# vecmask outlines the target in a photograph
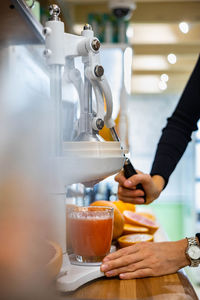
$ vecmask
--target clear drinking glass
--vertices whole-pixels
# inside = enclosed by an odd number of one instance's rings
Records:
[[[111,245],[112,240],[113,226],[113,216],[114,212],[113,208],[109,207],[95,206],[91,206],[89,207],[76,207],[72,209],[69,213],[68,218],[68,223],[73,251],[76,256],[76,260],[79,262],[101,262],[104,257],[109,253]]]

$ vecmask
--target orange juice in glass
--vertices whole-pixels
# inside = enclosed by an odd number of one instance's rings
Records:
[[[69,214],[68,224],[71,238],[71,242],[74,254],[76,255],[76,260],[80,262],[99,262],[109,253],[111,245],[113,229],[113,208],[110,207],[92,206],[90,207],[77,207],[71,210]]]

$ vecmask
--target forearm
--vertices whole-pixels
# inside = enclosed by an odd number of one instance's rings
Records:
[[[184,90],[178,104],[170,118],[168,118],[167,124],[165,128],[163,129],[161,137],[158,144],[154,160],[150,174],[153,176],[157,174],[161,175],[165,180],[165,187],[167,184],[170,176],[176,167],[184,152],[188,144],[191,140],[191,135],[193,131],[197,130],[197,123],[200,117],[200,101],[199,103],[200,93],[199,79],[200,77],[200,57]]]

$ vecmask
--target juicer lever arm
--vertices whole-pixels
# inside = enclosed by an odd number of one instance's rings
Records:
[[[124,171],[124,175],[126,179],[130,178],[132,176],[137,174],[137,172],[129,159],[129,157],[128,159],[124,153],[124,156],[125,160],[123,169]],[[109,129],[114,140],[120,142],[120,140],[116,131],[114,127],[113,127]],[[139,189],[145,192],[143,187],[140,183],[136,185],[136,189]],[[146,201],[146,195],[144,194],[145,195],[141,198],[144,198],[144,204]],[[121,145],[121,147],[123,151],[123,147]]]
[[[113,119],[112,120],[113,104],[112,93],[109,85],[107,80],[105,76],[103,75],[101,78],[101,80],[98,80],[98,84],[101,90],[101,91],[105,98],[106,104],[106,113],[104,117],[104,121],[107,128],[111,128],[115,126],[115,123]]]
[[[113,119],[112,120],[113,104],[112,93],[110,87],[106,78],[104,74],[104,70],[102,66],[101,65],[99,51],[95,52],[91,50],[89,52],[88,50],[89,65],[87,69],[86,74],[87,78],[91,81],[92,85],[92,86],[96,88],[96,84],[97,84],[100,90],[102,95],[102,99],[105,98],[106,103],[106,107],[107,109],[104,117],[104,121],[107,128],[115,127],[115,123]]]
[[[96,100],[97,109],[97,113],[95,117],[93,119],[93,123],[92,123],[94,131],[95,130],[101,130],[104,126],[104,103],[102,94],[100,89],[96,81],[92,80],[91,81],[91,82],[94,92]]]
[[[125,159],[124,168],[123,167],[124,171],[124,175],[126,179],[130,178],[132,176],[137,174],[137,172],[128,158]],[[141,183],[140,183],[136,185],[136,189],[140,189],[140,190],[144,191],[144,189]],[[144,204],[146,201],[146,195],[145,195],[141,198],[144,198]]]
[[[91,79],[91,77],[87,76],[91,83],[94,91],[97,105],[97,115],[93,120],[93,129],[98,130],[100,129],[95,127],[96,125],[95,126],[97,120],[101,119],[104,121],[107,128],[114,128],[115,124],[114,120],[112,119],[113,105],[112,98],[112,94],[109,85],[105,76],[102,76],[102,78],[98,80]],[[105,97],[106,105],[106,114],[104,111],[104,99]]]

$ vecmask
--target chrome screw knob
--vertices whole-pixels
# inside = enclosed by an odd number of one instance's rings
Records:
[[[93,49],[93,50],[98,51],[100,47],[100,45],[101,45],[99,40],[97,39],[93,39],[92,43],[91,44],[91,45]]]
[[[50,16],[50,20],[58,21],[61,19],[59,18],[60,12],[60,7],[58,5],[54,4],[53,4],[49,6],[49,13],[51,17]]]
[[[96,126],[98,129],[99,130],[103,129],[104,125],[104,121],[103,120],[99,118],[98,120],[97,118],[96,125]]]
[[[89,24],[85,24],[83,28],[83,30],[92,30],[92,26]]]
[[[95,75],[98,77],[99,77],[103,76],[104,72],[104,68],[100,65],[96,65],[94,71]]]

